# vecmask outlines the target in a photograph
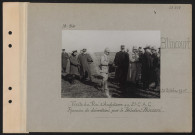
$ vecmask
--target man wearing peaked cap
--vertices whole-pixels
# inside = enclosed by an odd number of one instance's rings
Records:
[[[121,51],[117,52],[114,59],[114,66],[118,67],[116,69],[115,75],[117,83],[118,81],[120,85],[122,88],[125,84],[127,79],[128,68],[129,66],[129,55],[125,50],[125,45],[121,45]]]
[[[128,76],[130,76],[130,77],[129,81],[134,84],[136,83],[137,75],[137,63],[139,59],[138,51],[138,47],[137,46],[133,46],[132,51],[129,55],[130,62],[130,66]]]
[[[156,46],[152,46],[151,49],[152,50],[153,50],[157,51],[157,47]]]
[[[77,51],[77,50],[73,50],[72,53],[78,52]]]
[[[138,50],[138,47],[137,46],[133,46],[133,49],[131,50]]]
[[[151,48],[152,54],[152,63],[153,61],[152,65],[153,63],[152,70],[152,82],[155,82],[155,89],[158,85],[159,86],[160,81],[159,77],[160,79],[160,57],[158,57],[157,49],[158,48],[154,46],[154,47]]]
[[[88,50],[85,48],[84,47],[82,51],[85,52]]]
[[[61,56],[62,64],[61,62],[62,66],[62,72],[66,72],[66,70],[68,62],[69,57],[68,53],[65,52],[65,49],[62,49],[62,53]]]
[[[142,57],[142,74],[143,88],[145,89],[149,89],[149,86],[152,80],[151,76],[152,74],[152,65],[153,65],[151,53],[150,48],[151,48],[148,44],[144,49],[145,51]]]
[[[72,76],[72,82],[70,83],[74,83],[75,81],[76,76],[80,75],[79,74],[79,70],[78,69],[80,68],[78,68],[80,64],[79,63],[76,56],[77,56],[77,50],[73,50],[75,51],[72,51],[72,53],[69,59],[70,59],[70,73]]]
[[[78,60],[81,66],[80,67],[80,73],[82,81],[83,80],[86,80],[88,77],[91,82],[92,80],[92,78],[90,65],[93,61],[92,57],[88,54],[86,53],[87,49],[85,48],[84,48],[81,55],[78,56]]]
[[[151,49],[150,45],[147,45],[143,48],[146,49]]]

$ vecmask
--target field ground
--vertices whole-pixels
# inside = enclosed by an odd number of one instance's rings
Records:
[[[97,88],[100,84],[101,81],[99,77],[98,78],[99,70],[100,58],[103,54],[103,52],[96,52],[92,54],[90,54],[93,60],[93,62],[90,66],[91,71],[94,76],[93,77],[93,82],[91,83],[87,81],[86,82],[82,82],[78,80],[77,79],[75,84],[70,84],[68,81],[67,77],[68,75],[64,73],[62,74],[61,85],[62,90],[61,91],[62,98],[106,98],[108,97],[104,94],[106,93],[97,89],[99,88]],[[121,89],[114,83],[114,72],[112,72],[109,76],[108,87],[110,91],[110,96],[113,98],[160,98],[160,88],[156,89],[144,90],[140,88],[134,86],[127,83],[127,87],[126,85],[125,89]],[[111,52],[109,56],[110,63],[113,63],[116,52]],[[67,67],[67,71],[65,72],[69,73],[70,67],[70,63],[68,61]]]
[[[101,81],[98,77],[94,75],[93,77],[93,81],[92,83],[88,81],[82,82],[78,80],[76,80],[74,84],[70,84],[66,77],[68,75],[64,73],[62,74],[61,85],[61,89],[62,87],[61,93],[61,97],[64,98],[107,98],[107,97],[104,91],[99,90],[98,87],[99,86]],[[110,91],[110,96],[113,98],[160,98],[160,90],[159,86],[157,89],[144,90],[138,87],[131,85],[127,83],[127,86],[123,89],[119,88],[118,85],[113,82],[114,78],[114,73],[111,73],[109,79],[108,83],[108,87]]]

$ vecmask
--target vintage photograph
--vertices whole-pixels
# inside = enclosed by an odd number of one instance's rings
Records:
[[[160,98],[160,31],[116,31],[112,30],[108,31],[102,30],[62,30],[62,41],[61,64],[61,97],[64,98]]]

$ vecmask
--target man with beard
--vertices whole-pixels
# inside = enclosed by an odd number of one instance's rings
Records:
[[[153,66],[151,53],[150,46],[147,46],[144,48],[145,52],[143,55],[142,60],[142,77],[143,85],[143,89],[149,89],[149,86],[152,81],[151,74],[152,76],[152,66]]]
[[[120,87],[124,87],[124,86],[126,82],[128,70],[129,64],[129,55],[126,51],[125,53],[125,45],[121,45],[121,51],[116,53],[114,61],[114,66],[116,66],[117,67],[115,75],[119,83]]]
[[[109,63],[109,59],[108,56],[110,52],[109,48],[105,48],[104,53],[101,57],[100,62],[100,73],[102,77],[101,86],[102,86],[102,90],[105,91],[107,97],[110,98],[111,96],[109,95],[108,82],[107,84],[108,76]]]
[[[87,49],[84,48],[82,52],[83,53],[78,56],[78,60],[81,66],[80,67],[80,72],[82,80],[86,80],[88,77],[91,82],[92,80],[90,65],[93,61],[93,60],[89,54],[86,53]]]

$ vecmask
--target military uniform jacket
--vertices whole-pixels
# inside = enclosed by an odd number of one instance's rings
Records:
[[[89,63],[92,63],[93,61],[93,60],[89,54],[81,54],[78,56],[78,60],[81,66],[81,67],[80,71],[81,69],[81,74],[85,72],[85,71],[90,72],[90,67]]]
[[[73,74],[78,75],[79,74],[78,69],[79,63],[76,56],[71,55],[70,58],[70,74]]]
[[[125,52],[119,51],[121,52],[117,52],[114,60],[114,64],[120,68],[128,68],[129,64],[129,54],[126,52]]]
[[[61,56],[62,58],[62,67],[65,68],[66,68],[68,61],[69,57],[68,53],[64,52],[63,51]]]
[[[137,62],[139,61],[139,57],[138,53],[131,52],[130,54],[129,52],[129,57],[130,63]]]
[[[108,68],[109,70],[108,64],[109,66],[109,61],[108,56],[104,54],[105,55],[101,56],[100,63],[100,73],[108,73]]]

